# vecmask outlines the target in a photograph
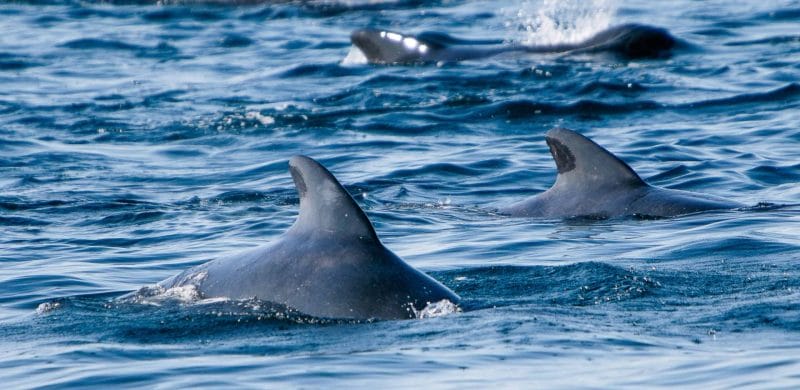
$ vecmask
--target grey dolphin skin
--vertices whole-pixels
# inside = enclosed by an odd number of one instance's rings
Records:
[[[195,285],[204,298],[225,297],[232,299],[257,299],[286,306],[313,317],[339,319],[401,319],[412,318],[429,303],[445,300],[458,304],[460,297],[432,278],[410,266],[383,245],[366,215],[344,188],[328,170],[314,160],[304,156],[295,156],[289,160],[289,168],[300,198],[299,216],[291,228],[269,245],[226,258],[217,259],[195,267],[159,283],[159,287],[168,288]]]
[[[406,35],[395,32],[371,28],[356,30],[351,35],[351,41],[365,56],[370,64],[419,64],[441,62],[453,62],[490,57],[498,54],[511,52],[534,53],[581,53],[610,52],[629,59],[644,58],[658,58],[668,56],[678,42],[666,29],[639,24],[624,24],[607,29],[580,43],[532,46],[517,44],[505,44],[498,40],[463,40],[440,33],[424,33],[416,36]]]
[[[602,147],[580,134],[564,128],[556,128],[546,132],[546,141],[556,164],[558,173],[555,184],[545,192],[500,210],[503,213],[518,217],[562,218],[567,217],[586,217],[605,218],[623,216],[667,217],[711,210],[740,208],[744,205],[717,197],[685,191],[660,188],[649,185],[637,175],[632,168]]]

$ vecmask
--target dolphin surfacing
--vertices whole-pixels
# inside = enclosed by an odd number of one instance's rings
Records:
[[[463,40],[441,33],[425,33],[415,36],[384,30],[368,28],[354,31],[351,35],[351,43],[362,52],[370,64],[419,64],[443,62],[455,62],[490,57],[498,54],[511,52],[532,53],[590,53],[603,52],[612,53],[628,59],[667,57],[678,42],[666,29],[645,25],[632,23],[615,26],[600,32],[585,41],[572,44],[540,45],[504,44],[499,40]]]
[[[196,287],[203,298],[224,297],[231,299],[257,299],[286,306],[313,317],[337,319],[399,319],[414,318],[416,313],[431,303],[447,300],[454,304],[458,303],[460,297],[434,279],[410,266],[383,245],[366,215],[349,194],[331,173],[313,159],[303,156],[295,156],[289,160],[289,168],[300,198],[300,212],[293,226],[271,244],[229,257],[210,261],[161,282],[157,285],[165,289],[190,285]]]
[[[668,217],[710,210],[731,209],[744,207],[744,205],[718,197],[685,191],[660,188],[648,184],[627,164],[588,138],[571,130],[556,127],[546,133],[546,140],[558,170],[555,184],[549,190],[500,210],[501,213],[517,217],[563,218],[574,217],[606,218],[623,216]]]

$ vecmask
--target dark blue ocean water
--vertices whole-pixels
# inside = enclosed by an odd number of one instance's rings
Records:
[[[800,205],[800,134],[800,1],[646,1],[547,1],[264,2],[242,5],[55,2],[13,2],[0,5],[0,378],[4,387],[290,387],[366,386],[517,387],[800,387]],[[293,224],[299,202],[287,168],[287,158],[300,153],[317,158],[337,176],[368,213],[385,244],[408,262],[438,279],[462,296],[462,312],[427,319],[357,323],[319,322],[229,302],[118,303],[111,298],[168,277],[194,265],[269,242]],[[652,184],[730,198],[754,207],[664,219],[540,220],[507,218],[493,210],[549,188],[556,172],[542,134],[555,125],[579,130],[621,157]],[[547,43],[577,40],[624,21],[663,26],[692,47],[662,61],[627,61],[603,55],[566,56],[516,55],[438,66],[396,67],[363,65],[348,59],[350,31],[369,25],[405,32],[440,31],[467,38],[497,38],[514,42]]]

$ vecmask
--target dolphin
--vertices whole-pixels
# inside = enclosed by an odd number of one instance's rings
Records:
[[[430,32],[413,36],[390,31],[370,28],[357,30],[351,33],[351,43],[362,52],[370,64],[418,64],[444,62],[453,62],[490,57],[498,54],[511,52],[534,53],[583,53],[610,52],[630,59],[667,57],[678,42],[666,29],[656,27],[632,23],[615,26],[605,30],[582,42],[570,44],[540,45],[505,44],[499,40],[463,40],[442,33]]]
[[[668,217],[710,210],[731,209],[744,207],[744,205],[714,196],[679,190],[661,188],[649,185],[628,165],[608,151],[583,135],[568,129],[554,128],[546,133],[546,140],[556,165],[558,174],[554,185],[543,193],[501,209],[500,212],[516,217],[536,217],[549,218],[582,217],[605,218],[624,216]]]
[[[337,319],[401,319],[412,318],[429,304],[446,300],[454,304],[459,303],[459,296],[437,281],[409,265],[382,244],[368,217],[333,175],[315,160],[304,156],[293,156],[289,162],[289,169],[300,198],[299,214],[295,222],[285,233],[268,245],[228,257],[216,259],[187,270],[157,284],[164,289],[187,286],[196,288],[202,298],[225,297],[231,299],[255,299],[281,305],[313,317]]]

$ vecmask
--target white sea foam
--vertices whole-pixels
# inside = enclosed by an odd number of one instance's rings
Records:
[[[508,27],[518,32],[511,40],[519,43],[533,45],[544,45],[580,42],[609,27],[616,12],[617,6],[614,0],[527,0],[520,3],[518,7],[504,9],[502,13],[506,15]]]
[[[199,284],[207,277],[207,271],[202,271],[187,277],[175,286],[170,288],[165,288],[159,285],[147,286],[142,288],[130,295],[123,297],[123,300],[141,304],[159,306],[166,301],[178,302],[186,304],[203,303],[210,303],[203,299],[202,294],[198,288]],[[213,301],[220,301],[217,297]],[[220,299],[225,300],[228,298],[221,298]]]
[[[275,123],[275,119],[270,116],[266,116],[257,111],[250,111],[245,114],[245,118],[252,119],[256,120],[264,126],[268,126]]]
[[[360,65],[367,64],[368,62],[367,58],[362,51],[353,45],[345,58],[342,60],[341,65],[345,66]]]
[[[56,301],[52,301],[50,302],[45,302],[38,305],[36,310],[36,314],[42,315],[58,309],[62,307],[62,306],[61,302]]]
[[[459,307],[455,304],[446,299],[435,302],[429,304],[424,308],[418,311],[412,307],[416,318],[420,319],[438,317],[454,313],[461,311]]]

